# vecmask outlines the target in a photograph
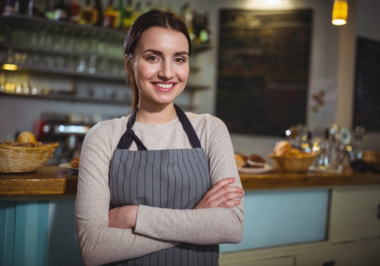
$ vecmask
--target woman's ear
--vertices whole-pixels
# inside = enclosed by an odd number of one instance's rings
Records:
[[[130,74],[132,73],[132,57],[128,56],[130,55],[125,55],[125,68],[129,75]]]

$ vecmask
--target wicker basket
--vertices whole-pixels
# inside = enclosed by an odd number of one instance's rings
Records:
[[[318,154],[317,153],[313,153],[303,157],[288,157],[269,155],[269,156],[272,160],[278,169],[283,172],[306,172],[313,162]]]
[[[48,144],[41,147],[29,147],[31,148],[12,146],[4,144],[0,144],[0,172],[7,173],[12,173],[31,172],[45,165],[50,158],[53,154],[56,148],[60,144],[56,143]]]

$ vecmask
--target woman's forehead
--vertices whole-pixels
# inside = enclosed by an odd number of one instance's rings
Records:
[[[152,49],[161,51],[170,50],[174,52],[183,51],[189,52],[189,44],[187,39],[185,35],[181,32],[176,30],[160,27],[152,27],[145,30],[141,35],[137,44],[136,49],[140,50],[141,53],[148,49]]]

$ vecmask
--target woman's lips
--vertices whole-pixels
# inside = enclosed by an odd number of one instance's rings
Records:
[[[156,89],[162,92],[169,92],[174,89],[174,88],[176,85],[176,83],[152,83]]]

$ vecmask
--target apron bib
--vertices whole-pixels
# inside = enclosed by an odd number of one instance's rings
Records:
[[[192,149],[147,150],[141,141],[134,133],[132,128],[136,118],[137,108],[131,115],[127,124],[127,130],[121,138],[111,161],[109,184],[112,208],[128,205],[145,205],[154,207],[176,209],[193,209],[211,187],[208,163],[208,159],[192,126],[184,112],[175,105],[177,115],[193,147]],[[185,243],[137,258],[110,265],[173,266],[211,266],[218,265],[219,251],[219,245],[200,245]],[[137,144],[138,151],[132,151],[128,150],[133,141]]]

